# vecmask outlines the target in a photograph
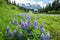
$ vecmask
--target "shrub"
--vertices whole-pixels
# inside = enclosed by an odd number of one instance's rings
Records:
[[[48,11],[47,14],[60,14],[60,11],[59,11],[51,10],[53,11]]]
[[[55,14],[55,10],[51,11],[48,11],[47,14]]]

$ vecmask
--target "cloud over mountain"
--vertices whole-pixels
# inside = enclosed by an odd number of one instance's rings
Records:
[[[23,4],[30,3],[31,5],[36,4],[40,5],[41,7],[45,7],[46,5],[43,1],[39,1],[37,2],[33,0],[15,0],[16,3],[16,4],[21,3]],[[11,2],[14,1],[14,0],[11,0]]]

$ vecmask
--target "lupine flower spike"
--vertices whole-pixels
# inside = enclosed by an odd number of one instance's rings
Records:
[[[34,24],[34,28],[38,28],[38,20],[36,20]]]
[[[7,27],[7,30],[8,38],[11,38],[12,34],[9,27]]]
[[[21,22],[21,26],[24,31],[25,29],[25,23],[23,22]]]
[[[31,31],[29,35],[30,39],[34,38],[33,37],[33,33]]]
[[[14,36],[16,39],[17,36],[17,32],[15,30],[14,32]]]
[[[50,40],[50,33],[48,31],[46,35],[46,40]]]
[[[21,25],[19,24],[16,26],[19,28],[21,28]]]
[[[29,26],[27,22],[22,22],[21,25],[22,29],[26,31],[28,27]]]
[[[22,32],[20,32],[18,36],[19,36],[19,40],[22,40],[22,35],[23,37]]]
[[[41,40],[45,40],[44,34],[42,32],[41,36]]]
[[[40,27],[41,31],[41,33],[44,33],[44,25],[43,23]]]
[[[25,29],[27,30],[29,25],[28,22],[25,22]]]
[[[27,20],[28,25],[30,25],[30,19]]]

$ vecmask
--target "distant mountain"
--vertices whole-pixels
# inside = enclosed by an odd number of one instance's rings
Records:
[[[42,7],[37,4],[35,4],[31,6],[33,7],[31,8],[36,9],[40,9]]]
[[[21,4],[20,2],[19,6],[23,7],[27,7],[26,6],[25,4]]]
[[[42,7],[40,5],[36,4],[31,5],[30,3],[23,4],[21,2],[19,6],[23,7],[27,9],[41,9]]]

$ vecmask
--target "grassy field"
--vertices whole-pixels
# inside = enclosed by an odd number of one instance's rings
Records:
[[[41,23],[45,21],[46,25],[45,23],[45,30],[50,32],[51,34],[51,40],[60,40],[60,16],[58,15],[59,16],[54,16],[48,15],[48,16],[45,14],[39,14],[35,15],[35,13],[33,17],[35,17],[35,18],[39,16],[40,16],[39,24],[40,23]]]
[[[7,36],[6,38],[7,32],[6,34],[6,29],[9,24],[9,21],[14,20],[14,18],[15,18],[17,14],[23,14],[25,13],[21,10],[20,10],[15,6],[11,4],[9,5],[5,3],[3,5],[3,2],[0,6],[0,40],[6,40]],[[51,16],[50,14],[46,15],[48,14],[38,14],[26,13],[32,16],[33,18],[32,19],[34,20],[38,18],[39,16],[39,22],[40,26],[44,21],[45,23],[45,32],[49,31],[51,35],[51,40],[60,40],[60,16],[56,15],[58,16],[53,16],[55,15]],[[17,17],[18,21],[24,18],[21,17],[19,18],[20,17]],[[12,29],[10,30],[13,30],[17,27],[15,26],[10,28]],[[32,20],[32,22],[33,22],[33,21]],[[11,26],[11,25],[10,24],[10,26]]]

